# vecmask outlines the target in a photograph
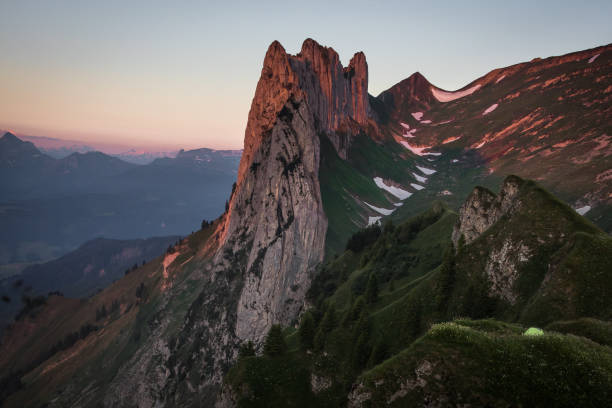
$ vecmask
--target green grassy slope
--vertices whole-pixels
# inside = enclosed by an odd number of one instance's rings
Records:
[[[315,326],[311,346],[305,346],[299,329],[285,332],[289,349],[285,355],[242,358],[227,376],[226,383],[239,406],[346,406],[350,402],[351,406],[422,406],[424,401],[445,405],[468,404],[502,406],[532,405],[545,406],[548,400],[559,406],[583,406],[593,394],[596,405],[607,400],[612,382],[612,351],[609,347],[609,321],[612,304],[606,294],[612,291],[609,271],[604,267],[610,263],[612,239],[533,182],[524,181],[519,192],[519,210],[503,217],[479,238],[455,252],[450,250],[450,233],[458,216],[440,204],[422,214],[399,223],[369,228],[352,236],[345,252],[322,267],[308,294]],[[521,243],[529,248],[530,260],[518,266],[519,276],[512,289],[517,295],[516,303],[510,304],[492,290],[485,271],[487,257],[506,243]],[[545,335],[537,338],[522,336],[530,325],[545,327]]]

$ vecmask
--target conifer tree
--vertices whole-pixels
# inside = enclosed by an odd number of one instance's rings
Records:
[[[300,344],[301,349],[305,351],[312,349],[314,345],[315,329],[316,329],[314,319],[310,312],[306,312],[302,317],[301,322],[298,333],[299,334]]]
[[[255,356],[255,350],[254,345],[252,341],[249,341],[243,344],[242,344],[239,350],[239,358],[243,358],[248,357]]]
[[[374,304],[378,299],[378,281],[375,273],[373,271],[370,275],[366,288],[365,296],[368,304]]]
[[[264,354],[271,357],[276,356],[282,355],[286,352],[287,346],[285,342],[281,327],[280,325],[273,325],[270,329],[265,342],[264,347]]]

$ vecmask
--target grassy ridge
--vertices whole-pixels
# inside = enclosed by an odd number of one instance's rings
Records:
[[[308,294],[316,332],[312,346],[304,346],[302,329],[287,331],[285,340],[290,347],[286,355],[240,358],[225,380],[242,407],[263,406],[270,400],[276,406],[341,406],[361,400],[363,406],[422,406],[424,400],[440,405],[513,406],[574,406],[605,404],[612,388],[612,354],[609,329],[612,305],[606,293],[612,292],[611,276],[606,267],[610,262],[612,239],[533,182],[521,182],[515,211],[506,215],[476,240],[456,251],[450,249],[450,233],[458,216],[440,204],[420,215],[397,224],[389,223],[357,233],[350,240],[345,252],[322,267]],[[517,277],[510,290],[517,296],[513,304],[493,291],[486,271],[488,259],[509,245],[509,267],[517,267]],[[522,335],[530,325],[545,327],[544,336],[532,337]],[[517,245],[526,247],[527,260],[514,259]],[[285,372],[292,364],[297,370],[293,377]]]

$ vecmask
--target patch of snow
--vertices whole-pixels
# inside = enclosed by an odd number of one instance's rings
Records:
[[[400,125],[406,129],[409,130],[410,128],[410,126],[409,125],[402,122],[400,122]]]
[[[364,201],[364,205],[365,204],[372,209],[379,213],[383,215],[389,215],[395,211],[395,209],[387,209],[374,206]]]
[[[430,124],[433,122],[430,120],[424,120],[419,123],[426,124]]]
[[[413,138],[415,137],[414,134],[417,130],[418,129],[412,129],[407,131],[401,136],[408,138]]]
[[[441,153],[431,152],[424,152],[424,151],[429,149],[433,146],[417,147],[411,146],[408,142],[402,141],[401,144],[416,155],[423,156],[430,155],[437,156],[441,155]]]
[[[600,55],[601,54],[597,54],[593,56],[588,60],[589,65],[590,64],[596,60]]]
[[[427,182],[427,178],[420,176],[413,172],[412,175],[413,173],[413,175],[417,180],[418,181],[422,183],[426,183]]]
[[[375,217],[370,216],[369,218],[368,216],[368,226],[375,224],[380,222],[380,219],[383,218],[379,216]]]
[[[411,186],[417,190],[421,190],[425,188],[424,187],[418,184],[412,183],[411,182]]]
[[[422,113],[424,112],[415,112],[411,114],[417,121],[420,121],[424,114]]]
[[[460,161],[458,159],[454,159],[453,158],[452,163],[456,163]]]
[[[446,139],[441,143],[443,144],[447,144],[460,139],[462,137],[460,136],[453,136],[455,137],[450,137]]]
[[[482,86],[479,84],[476,85],[462,91],[449,92],[441,90],[432,86],[431,91],[433,95],[438,101],[443,102],[448,102],[470,95],[479,89]]]
[[[399,207],[403,205],[403,202],[398,202],[400,203],[395,203],[393,204],[397,207]]]
[[[382,189],[388,192],[401,200],[403,200],[411,196],[412,193],[397,187],[390,185],[385,184],[381,177],[374,177],[374,181],[377,186]]]
[[[506,77],[505,73],[504,75],[503,75],[497,79],[495,83],[497,84],[498,83]]]
[[[476,149],[478,149],[482,147],[486,142],[486,141],[487,140],[483,141],[474,147]]]
[[[436,126],[450,123],[453,121],[451,120],[448,120],[444,121],[434,124],[434,126]]]
[[[488,114],[495,110],[498,106],[497,102],[486,109],[482,114],[483,116]]]
[[[434,170],[419,166],[416,166],[421,172],[427,175],[430,175],[436,173],[436,170]]]
[[[590,211],[591,207],[592,206],[587,205],[579,208],[578,208],[575,210],[578,214],[583,215]]]

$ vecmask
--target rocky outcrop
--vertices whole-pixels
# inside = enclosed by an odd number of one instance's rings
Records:
[[[253,101],[245,134],[245,150],[240,164],[238,186],[232,199],[223,238],[226,243],[220,253],[248,249],[244,269],[244,285],[237,308],[236,336],[242,340],[260,341],[273,323],[289,324],[302,307],[302,301],[310,282],[310,272],[323,258],[327,221],[322,207],[318,177],[320,148],[319,135],[328,136],[340,155],[346,157],[351,135],[368,122],[370,115],[367,89],[368,73],[364,53],[356,53],[347,68],[342,67],[337,53],[331,48],[321,46],[312,39],[306,39],[298,55],[288,55],[278,41],[271,44],[265,57],[262,72]]]
[[[231,245],[234,252],[250,244],[250,250],[245,267],[244,285],[237,309],[236,334],[240,340],[252,340],[258,343],[262,340],[270,326],[275,323],[289,324],[301,309],[305,293],[310,284],[310,273],[323,259],[327,220],[323,211],[318,178],[319,156],[319,139],[316,134],[313,117],[305,101],[289,100],[279,115],[279,119],[253,156],[253,162],[232,202],[228,233],[232,237],[238,237]]]
[[[236,357],[238,345],[251,340],[259,347],[272,324],[289,325],[304,307],[304,298],[316,266],[323,260],[327,222],[322,203],[318,178],[320,154],[320,137],[329,137],[340,155],[346,155],[351,135],[357,133],[369,120],[367,85],[367,64],[362,53],[356,54],[347,68],[343,68],[336,52],[309,39],[305,41],[298,56],[288,55],[278,42],[272,43],[267,52],[249,115],[245,137],[245,144],[236,187],[232,195],[224,221],[216,234],[220,246],[213,258],[207,277],[206,287],[193,305],[167,361],[169,378],[162,392],[162,400],[171,405],[214,404],[224,374]]]
[[[488,189],[481,187],[476,187],[468,197],[459,210],[459,218],[454,228],[452,235],[452,240],[455,248],[458,248],[460,244],[469,244],[477,238],[500,219],[505,214],[519,207],[519,203],[514,200],[518,193],[520,187],[523,182],[520,178],[514,176],[510,176],[505,179],[499,195],[496,195]]]
[[[376,99],[382,101],[387,111],[390,112],[394,119],[399,120],[405,120],[405,118],[410,118],[410,114],[416,110],[427,111],[437,102],[433,96],[431,90],[431,84],[420,72],[416,72],[382,93]]]
[[[367,87],[368,83],[368,69],[364,53],[355,54],[347,68],[342,67],[337,53],[331,48],[322,46],[312,39],[307,39],[302,46],[301,52],[294,56],[288,54],[279,42],[275,41],[269,47],[265,57],[261,74],[251,106],[245,136],[243,157],[239,168],[238,183],[243,179],[248,168],[253,161],[253,156],[268,131],[273,127],[277,115],[290,98],[306,101],[315,121],[315,130],[329,136],[340,156],[345,158],[350,140],[350,135],[367,122],[370,116]],[[336,131],[345,136],[340,138]]]

